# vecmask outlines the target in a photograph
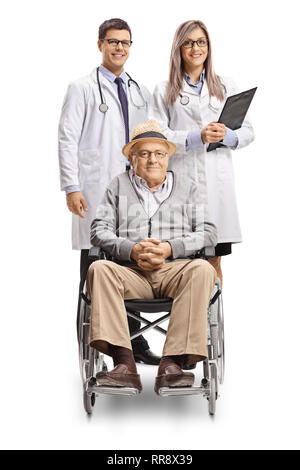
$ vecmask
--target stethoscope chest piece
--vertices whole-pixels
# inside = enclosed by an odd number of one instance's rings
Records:
[[[100,112],[105,113],[106,113],[108,109],[108,105],[105,103],[101,103],[99,106],[99,108]]]
[[[189,102],[189,97],[185,95],[183,96],[184,95],[179,95],[181,96],[180,101],[181,104],[183,105],[187,105]]]

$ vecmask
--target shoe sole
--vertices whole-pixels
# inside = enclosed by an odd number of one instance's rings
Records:
[[[193,374],[189,375],[190,376],[185,375],[177,374],[179,375],[173,374],[169,374],[171,375],[165,375],[156,377],[154,390],[158,395],[159,393],[159,389],[163,387],[175,388],[182,387],[191,387],[194,383],[195,378]]]
[[[123,376],[115,374],[116,376],[117,377],[113,377],[104,372],[101,372],[95,376],[98,384],[102,386],[106,386],[117,387],[119,388],[124,387],[135,388],[139,390],[139,394],[142,390],[142,385],[140,380],[140,376],[138,374],[134,376],[132,375],[127,376],[126,378]]]

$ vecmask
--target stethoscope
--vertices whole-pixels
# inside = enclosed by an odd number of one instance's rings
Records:
[[[180,103],[185,106],[185,105],[189,104],[190,100],[190,98],[186,95],[182,95],[181,93],[179,94],[180,98]],[[226,89],[224,86],[224,90],[226,94]]]
[[[182,105],[186,105],[188,104],[190,100],[188,96],[186,95],[179,94],[180,98],[180,102]]]
[[[128,87],[131,101],[135,107],[140,108],[146,106],[146,102],[143,96],[139,86],[137,82],[132,79],[130,75],[126,72],[126,74],[129,78],[128,83]],[[108,109],[108,106],[105,101],[103,95],[100,83],[99,77],[99,73],[100,67],[97,67],[97,80],[99,92],[101,100],[101,104],[99,106],[99,111],[103,113],[106,113]],[[136,87],[137,89],[143,104],[139,105],[135,104],[134,100],[132,99],[131,86],[132,82]]]

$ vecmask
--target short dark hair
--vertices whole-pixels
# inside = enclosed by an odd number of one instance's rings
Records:
[[[105,38],[107,31],[110,29],[127,30],[130,34],[130,40],[132,36],[131,31],[131,30],[128,24],[124,20],[117,18],[114,18],[107,20],[102,23],[99,28],[98,37],[99,40]]]

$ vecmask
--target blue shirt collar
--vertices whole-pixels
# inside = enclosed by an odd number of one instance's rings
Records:
[[[114,82],[117,77],[117,76],[101,64],[100,67],[100,71],[104,77],[108,79],[111,83],[115,83]],[[128,77],[124,70],[123,71],[120,76],[120,77],[123,81],[125,85],[126,83],[127,85]]]
[[[202,71],[199,81],[195,83],[192,82],[189,76],[185,71],[184,74],[184,78],[185,80],[188,84],[189,85],[193,87],[197,87],[200,83],[202,84],[204,83],[205,75],[205,69],[203,69],[203,73]]]

